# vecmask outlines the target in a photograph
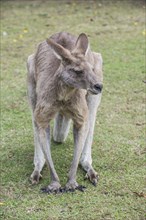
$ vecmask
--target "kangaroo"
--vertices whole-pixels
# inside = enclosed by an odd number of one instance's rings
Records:
[[[42,176],[40,175],[45,161],[50,171],[51,182],[45,189],[48,193],[59,192],[61,188],[60,180],[55,169],[51,155],[51,150],[50,145],[51,141],[50,126],[50,121],[54,119],[53,137],[54,141],[60,143],[64,142],[68,135],[71,119],[73,123],[74,149],[73,159],[68,176],[68,180],[65,186],[65,190],[68,191],[79,189],[80,185],[76,182],[76,174],[79,163],[86,172],[86,177],[90,180],[92,184],[96,185],[98,178],[96,171],[92,168],[92,162],[91,149],[97,109],[100,104],[103,84],[102,65],[102,55],[91,51],[86,34],[82,33],[77,37],[69,33],[61,32],[51,36],[50,38],[42,42],[38,45],[36,53],[33,54],[28,57],[27,65],[28,73],[27,79],[28,89],[28,97],[32,112],[32,120],[34,132],[34,143],[35,147],[34,154],[34,170],[30,177],[32,184],[37,184]]]

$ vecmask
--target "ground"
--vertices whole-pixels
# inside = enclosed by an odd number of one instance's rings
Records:
[[[66,219],[77,220],[145,220],[144,214],[146,194],[144,187],[144,155],[146,151],[144,141],[145,135],[144,131],[145,123],[145,94],[144,92],[146,84],[145,73],[144,50],[146,33],[144,29],[145,23],[145,10],[144,1],[115,1],[73,1],[69,0],[65,1],[1,1],[1,189],[2,195],[0,204],[1,206],[1,219],[6,220],[61,220]],[[49,174],[46,166],[43,171],[43,178],[38,186],[32,186],[29,181],[29,177],[33,169],[33,134],[31,122],[31,115],[27,100],[26,89],[26,62],[28,55],[34,52],[37,44],[53,34],[62,31],[66,31],[77,35],[84,32],[88,35],[92,50],[100,52],[102,54],[104,62],[104,85],[102,101],[98,112],[94,136],[93,149],[93,164],[100,177],[99,182],[97,187],[92,186],[89,182],[84,180],[84,173],[80,167],[77,174],[79,183],[87,187],[84,193],[78,191],[74,193],[69,193],[54,195],[43,194],[40,190],[41,187],[46,186],[49,182]],[[52,143],[52,153],[56,168],[61,180],[61,184],[65,184],[69,167],[73,152],[73,142],[72,133],[71,131],[65,144],[59,145]]]

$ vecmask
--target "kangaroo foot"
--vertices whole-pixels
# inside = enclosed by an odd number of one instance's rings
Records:
[[[69,180],[66,185],[64,189],[64,192],[75,192],[73,191],[78,190],[84,192],[84,191],[86,187],[78,184],[75,180]]]
[[[42,192],[49,193],[47,194],[53,193],[57,193],[61,192],[61,186],[59,182],[55,181],[54,180],[51,184],[46,187],[41,188]]]

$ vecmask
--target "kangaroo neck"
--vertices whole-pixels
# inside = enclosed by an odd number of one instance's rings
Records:
[[[74,95],[77,90],[78,89],[69,86],[63,81],[61,76],[63,69],[61,66],[60,67],[57,72],[55,78],[55,82],[56,88],[55,86],[56,99],[59,101],[67,101]]]
[[[69,86],[65,84],[66,83],[62,81],[61,77],[58,77],[56,87],[56,99],[59,101],[67,101],[74,95],[77,90],[77,89],[70,87]]]

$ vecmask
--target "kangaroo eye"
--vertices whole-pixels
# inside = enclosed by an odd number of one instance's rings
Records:
[[[83,71],[81,70],[75,70],[76,74],[83,74]]]
[[[73,72],[77,74],[83,74],[83,72],[84,71],[80,70],[71,69],[68,71]]]

